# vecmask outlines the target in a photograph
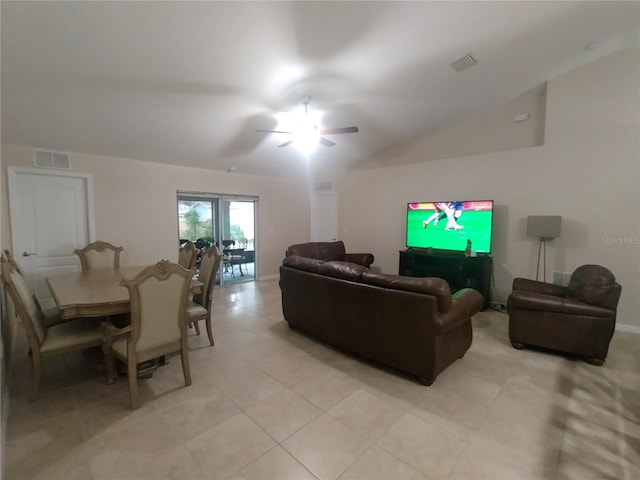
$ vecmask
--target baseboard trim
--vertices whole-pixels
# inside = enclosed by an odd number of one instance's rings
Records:
[[[279,279],[279,274],[275,274],[271,275],[261,276],[258,278],[258,281],[262,281],[277,280]]]
[[[632,325],[617,323],[616,324],[615,330],[623,332],[638,334],[640,335],[640,327]]]

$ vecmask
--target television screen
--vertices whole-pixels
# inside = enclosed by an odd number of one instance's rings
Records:
[[[406,247],[411,248],[429,248],[454,251],[464,251],[467,245],[467,241],[471,240],[471,250],[478,253],[489,254],[491,250],[493,207],[493,200],[481,200],[479,201],[448,201],[411,203],[407,204],[406,231]]]

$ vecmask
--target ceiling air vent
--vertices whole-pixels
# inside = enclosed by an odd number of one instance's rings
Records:
[[[315,185],[315,191],[317,192],[321,192],[332,191],[332,181],[328,180],[329,181],[324,181],[316,182]]]
[[[468,69],[477,64],[477,60],[470,54],[468,54],[463,57],[450,64],[450,65],[455,71],[459,73],[464,71]]]
[[[40,167],[62,169],[70,169],[69,154],[44,150],[34,150],[34,164],[36,167]]]

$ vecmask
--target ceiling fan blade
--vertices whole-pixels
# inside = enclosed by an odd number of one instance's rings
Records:
[[[293,143],[293,140],[290,140],[280,145],[277,146],[279,147],[285,147]]]
[[[256,129],[256,132],[275,133],[291,134],[294,132],[288,131],[270,130],[260,129]]]
[[[351,127],[345,127],[333,128],[323,129],[318,132],[322,135],[340,134],[349,133],[357,133],[359,130],[357,126],[353,126]]]
[[[327,147],[332,147],[336,145],[336,143],[322,137],[320,137],[319,142],[321,144]]]

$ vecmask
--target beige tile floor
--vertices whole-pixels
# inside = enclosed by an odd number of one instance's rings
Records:
[[[69,355],[46,364],[40,398],[31,405],[25,400],[30,375],[23,345],[16,350],[12,374],[9,413],[3,456],[5,479],[229,479],[234,480],[339,479],[428,480],[451,479],[640,479],[640,336],[616,332],[605,367],[598,367],[541,352],[513,350],[508,342],[507,315],[489,310],[473,318],[474,342],[466,356],[443,372],[431,387],[353,358],[289,329],[283,320],[277,280],[224,286],[214,291],[215,347],[209,347],[206,335],[189,337],[193,385],[185,388],[178,358],[157,370],[152,379],[140,381],[141,407],[132,413],[129,409],[126,378],[108,386],[81,355]]]

